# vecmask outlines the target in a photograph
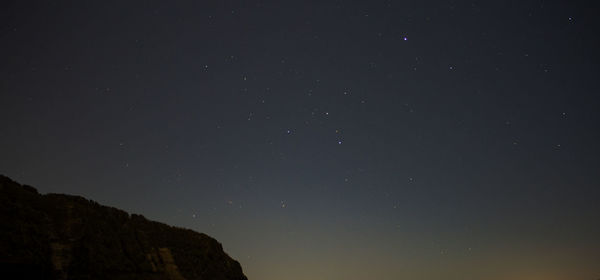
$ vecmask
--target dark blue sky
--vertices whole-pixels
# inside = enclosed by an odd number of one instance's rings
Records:
[[[262,1],[56,1],[6,1],[0,4],[0,172],[41,191],[77,194],[160,221],[205,232],[222,242],[227,252],[239,261],[250,279],[466,279],[596,279],[600,277],[600,155],[599,38],[598,8],[588,1]]]

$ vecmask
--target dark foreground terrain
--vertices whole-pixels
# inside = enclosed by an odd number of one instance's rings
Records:
[[[228,256],[216,240],[204,234],[147,220],[141,215],[132,215],[115,208],[103,206],[82,197],[58,194],[41,195],[32,187],[19,184],[0,174],[0,267],[3,275],[15,275],[10,279],[178,279],[245,280],[240,264]]]

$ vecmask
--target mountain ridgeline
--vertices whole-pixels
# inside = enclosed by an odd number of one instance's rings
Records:
[[[55,194],[40,195],[33,187],[19,184],[0,174],[0,265],[3,275],[17,275],[16,279],[151,279],[190,280],[194,279],[227,280],[246,280],[239,263],[228,256],[216,240],[204,234],[148,220],[140,215],[130,215],[122,210],[105,206],[78,196]]]

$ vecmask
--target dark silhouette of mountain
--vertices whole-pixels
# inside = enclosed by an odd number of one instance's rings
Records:
[[[140,215],[131,215],[116,208],[104,206],[82,197],[58,194],[40,195],[34,187],[19,184],[0,174],[0,267],[3,275],[16,275],[15,279],[171,279],[246,280],[239,263],[228,256],[216,240],[204,234],[148,220]]]

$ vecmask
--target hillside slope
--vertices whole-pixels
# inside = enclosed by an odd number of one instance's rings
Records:
[[[140,215],[131,215],[119,209],[104,206],[81,197],[58,194],[41,195],[32,187],[19,184],[0,174],[0,266],[3,271],[20,274],[24,278],[47,279],[171,279],[246,280],[239,263],[228,256],[216,240],[204,234],[148,220]]]

